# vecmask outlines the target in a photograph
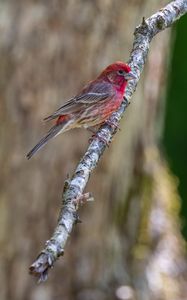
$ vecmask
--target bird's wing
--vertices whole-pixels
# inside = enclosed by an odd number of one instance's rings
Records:
[[[109,93],[90,92],[89,93],[83,94],[79,96],[75,97],[75,101],[77,104],[80,103],[85,104],[89,104],[89,105],[96,102],[100,102],[100,101],[104,100],[109,97]]]
[[[89,105],[92,105],[98,102],[106,100],[107,98],[111,98],[114,94],[114,92],[111,88],[111,87],[107,85],[100,82],[98,83],[92,83],[92,82],[86,86],[82,91],[81,93],[74,97],[69,100],[65,103],[58,109],[52,114],[45,118],[43,119],[46,120],[51,120],[56,118],[61,115],[71,114],[81,110],[85,108]]]

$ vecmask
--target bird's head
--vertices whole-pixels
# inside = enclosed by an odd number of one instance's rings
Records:
[[[131,80],[136,78],[137,77],[133,74],[129,65],[119,61],[116,62],[110,65],[103,71],[99,77],[105,79],[111,83],[116,85],[123,86],[124,84],[126,85],[128,80]]]

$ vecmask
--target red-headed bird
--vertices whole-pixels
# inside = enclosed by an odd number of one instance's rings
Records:
[[[55,125],[48,131],[47,135],[43,137],[33,149],[27,154],[28,160],[51,139],[61,133],[74,128],[82,127],[87,128],[102,124],[108,119],[113,112],[117,110],[122,102],[126,86],[128,80],[136,78],[131,71],[131,68],[123,62],[118,61],[106,67],[96,79],[90,82],[82,89],[80,93],[66,102],[52,114],[45,118],[44,120],[50,120],[57,119]]]

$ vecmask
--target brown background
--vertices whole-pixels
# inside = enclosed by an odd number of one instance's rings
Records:
[[[159,35],[152,44],[147,64],[132,102],[121,124],[122,129],[116,136],[112,144],[102,158],[97,169],[92,175],[87,190],[93,192],[96,201],[82,208],[80,214],[83,223],[75,228],[66,248],[65,256],[58,261],[51,272],[47,283],[39,285],[28,274],[28,268],[52,233],[57,221],[63,183],[68,173],[71,175],[77,163],[87,148],[89,133],[83,130],[75,130],[58,137],[29,162],[24,156],[48,128],[41,120],[67,99],[72,96],[88,81],[93,78],[108,64],[116,60],[127,60],[132,46],[134,27],[140,23],[143,16],[148,16],[168,1],[137,0],[131,1],[98,0],[92,1],[79,0],[21,1],[0,1],[0,138],[0,283],[0,300],[14,300],[73,299],[82,300],[119,299],[119,286],[126,286],[122,293],[125,299],[177,299],[178,295],[184,295],[184,279],[185,265],[183,253],[183,244],[178,225],[178,198],[176,190],[176,183],[159,153],[157,144],[162,131],[164,87],[170,35],[169,30]]]

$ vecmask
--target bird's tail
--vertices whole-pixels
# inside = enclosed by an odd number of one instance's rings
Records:
[[[29,159],[45,145],[46,145],[47,142],[52,138],[58,135],[63,128],[65,124],[66,123],[63,123],[55,125],[48,131],[47,135],[42,138],[34,147],[26,156],[28,160]]]

